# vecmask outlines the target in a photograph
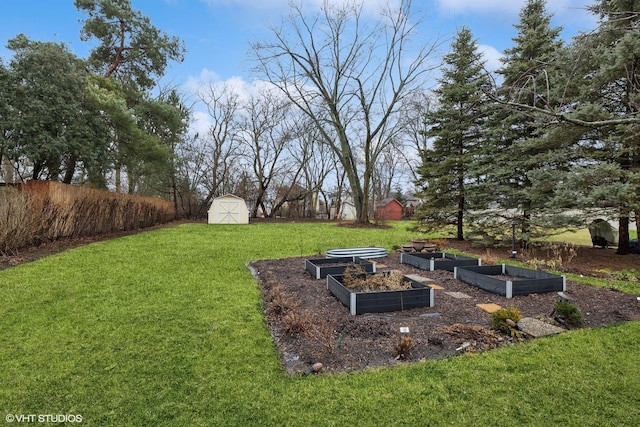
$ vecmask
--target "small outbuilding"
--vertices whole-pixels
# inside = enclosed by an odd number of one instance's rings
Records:
[[[208,224],[249,224],[249,213],[245,200],[232,194],[227,194],[214,199],[208,211]]]
[[[394,198],[387,198],[380,202],[376,207],[376,219],[381,220],[402,220],[404,211],[404,208],[401,202]]]

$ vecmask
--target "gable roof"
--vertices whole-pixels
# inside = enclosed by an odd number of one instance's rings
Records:
[[[394,202],[400,206],[403,206],[401,202],[399,202],[396,198],[392,197],[389,197],[384,199],[378,203],[377,204],[378,207],[386,206],[387,205]]]

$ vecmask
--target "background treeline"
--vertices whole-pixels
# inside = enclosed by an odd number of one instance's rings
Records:
[[[273,40],[256,42],[251,49],[259,79],[242,93],[230,85],[214,84],[200,87],[196,102],[205,109],[197,115],[207,123],[206,129],[190,129],[195,114],[178,90],[156,87],[169,61],[181,61],[185,51],[180,41],[158,30],[126,0],[75,0],[76,7],[87,15],[80,37],[97,43],[87,59],[76,58],[63,44],[31,41],[19,34],[7,44],[14,54],[7,64],[0,63],[0,166],[4,182],[45,179],[171,199],[176,216],[204,217],[213,197],[232,192],[248,201],[252,216],[292,215],[333,217],[347,201],[355,208],[357,221],[365,224],[378,201],[414,186],[423,203],[416,213],[423,231],[453,226],[458,238],[481,236],[489,242],[503,242],[514,226],[523,244],[553,228],[587,225],[595,216],[618,221],[620,254],[628,250],[629,230],[640,207],[640,1],[599,0],[587,9],[597,18],[596,28],[565,43],[559,27],[552,27],[545,0],[528,0],[522,8],[512,47],[503,52],[501,69],[489,72],[471,31],[463,27],[456,35],[446,56],[440,61],[438,40],[414,47],[413,18],[410,0],[403,0],[399,9],[382,13],[374,26],[360,25],[366,18],[358,8],[337,5],[315,15],[292,5],[287,18],[274,31]],[[431,78],[439,76],[434,90]],[[281,34],[297,34],[294,40]]]
[[[143,228],[171,221],[175,218],[172,204],[165,200],[137,195],[121,194],[68,185],[50,181],[31,181],[25,185],[9,186],[0,186],[0,254],[9,253],[26,246],[66,238],[82,237]]]

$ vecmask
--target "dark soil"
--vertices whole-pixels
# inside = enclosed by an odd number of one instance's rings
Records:
[[[491,315],[479,308],[477,304],[493,303],[503,307],[517,307],[524,317],[534,317],[568,329],[577,327],[556,322],[552,315],[555,303],[559,298],[558,293],[535,294],[508,299],[476,288],[454,279],[451,272],[439,270],[433,272],[425,271],[400,263],[400,253],[392,253],[378,261],[385,266],[377,270],[394,269],[410,275],[415,274],[431,279],[432,283],[444,288],[435,290],[435,307],[406,310],[402,312],[375,313],[352,316],[347,308],[327,290],[325,279],[315,280],[305,269],[305,258],[254,261],[251,267],[261,286],[266,317],[285,369],[291,374],[307,372],[314,363],[321,362],[328,372],[350,371],[422,360],[450,357],[465,352],[479,352],[529,339],[525,334],[510,335],[491,329]],[[583,311],[584,321],[580,327],[593,327],[640,319],[640,303],[635,295],[629,295],[614,289],[604,289],[568,281],[566,295]],[[618,256],[610,249],[577,248],[577,253],[562,269],[579,274],[600,276],[611,274],[602,271],[617,271],[640,266],[640,255]],[[447,241],[445,245],[484,257],[506,257],[496,250],[495,254],[487,253],[486,249],[473,247],[467,242]],[[554,259],[559,251],[532,250],[526,254],[539,260]],[[400,340],[404,335],[412,338],[408,356],[400,344]],[[469,298],[454,298],[449,292],[465,293]],[[409,328],[409,334],[399,332],[401,327]]]
[[[415,274],[429,278],[444,289],[435,291],[435,307],[409,310],[402,312],[368,314],[353,316],[326,288],[326,279],[315,280],[305,269],[305,258],[255,261],[250,265],[262,288],[267,321],[287,373],[306,372],[315,362],[321,362],[327,372],[349,371],[416,361],[449,357],[465,352],[477,352],[515,343],[522,339],[492,330],[490,326],[491,315],[475,306],[482,303],[494,303],[504,307],[516,306],[524,316],[543,318],[549,322],[558,295],[554,293],[519,296],[509,299],[485,292],[454,279],[452,273],[444,271],[427,272],[399,263],[400,253],[392,253],[378,261],[387,267],[377,269],[396,269],[408,274]],[[602,289],[568,281],[566,293],[584,313],[584,327],[607,325],[629,320],[640,320],[640,304],[636,297],[611,289]],[[578,247],[574,257],[564,263],[560,270],[586,276],[611,277],[612,272],[628,269],[640,269],[640,255],[616,256],[615,250]],[[0,270],[97,241],[148,230],[144,229],[76,239],[63,239],[20,250],[15,253],[0,255]],[[441,241],[441,250],[453,248],[482,257],[484,265],[510,254],[508,249],[485,250],[463,241]],[[518,255],[519,259],[553,260],[558,258],[559,250],[530,250]],[[398,344],[402,335],[411,337],[409,353]],[[445,292],[462,292],[471,298],[456,299]],[[409,334],[400,334],[400,327],[409,327]],[[176,222],[163,226],[174,226]]]

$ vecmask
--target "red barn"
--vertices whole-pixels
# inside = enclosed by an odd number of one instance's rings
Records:
[[[394,198],[387,198],[377,204],[376,209],[376,220],[402,220],[403,216],[403,206],[401,202]]]

